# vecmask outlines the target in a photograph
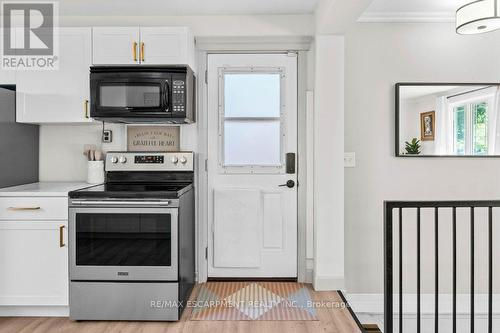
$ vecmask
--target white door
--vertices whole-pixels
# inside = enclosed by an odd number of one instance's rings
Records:
[[[194,51],[194,37],[188,28],[184,27],[140,27],[140,59],[142,64],[157,65],[181,64],[190,65],[193,69]]]
[[[17,75],[16,100],[17,104],[16,111],[17,121],[23,123],[79,123],[90,122],[89,111],[89,69],[91,65],[91,28],[59,28],[59,69],[43,71],[18,71]]]
[[[92,29],[93,45],[93,65],[115,65],[140,64],[140,45],[139,27],[95,27]]]
[[[295,154],[297,150],[297,59],[295,54],[216,54],[208,56],[208,162],[209,210],[208,277],[297,277],[297,182]]]

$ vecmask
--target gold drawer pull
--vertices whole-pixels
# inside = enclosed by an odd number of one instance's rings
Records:
[[[65,246],[64,239],[64,230],[65,226],[63,225],[59,227],[59,245],[60,247],[64,247]]]
[[[144,62],[145,62],[145,43],[143,42],[141,42],[141,51],[140,49],[141,55],[141,61]]]
[[[13,211],[28,211],[39,210],[42,208],[40,207],[9,207],[8,210]]]

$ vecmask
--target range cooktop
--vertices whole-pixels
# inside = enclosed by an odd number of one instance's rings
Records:
[[[118,184],[113,184],[107,183],[104,184],[93,186],[70,192],[69,195],[70,198],[127,198],[136,199],[145,198],[172,199],[176,198],[193,188],[192,184],[182,183],[184,184],[156,184],[152,183],[146,184],[140,184],[136,183],[126,184],[122,183]]]

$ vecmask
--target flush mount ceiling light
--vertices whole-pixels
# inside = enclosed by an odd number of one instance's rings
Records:
[[[500,0],[480,0],[478,1],[474,1],[459,8],[456,13],[456,32],[459,34],[476,34],[488,32],[495,30],[500,29]]]

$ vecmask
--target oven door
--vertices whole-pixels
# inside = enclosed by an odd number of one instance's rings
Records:
[[[110,281],[114,280],[145,281],[178,281],[178,212],[177,208],[107,208],[85,207],[70,207],[69,212],[69,240],[70,262],[70,279],[85,281]]]
[[[170,98],[170,78],[162,78],[126,77],[98,74],[91,74],[91,105],[90,114],[92,118],[108,118],[119,117],[123,118],[134,117],[171,117]]]

